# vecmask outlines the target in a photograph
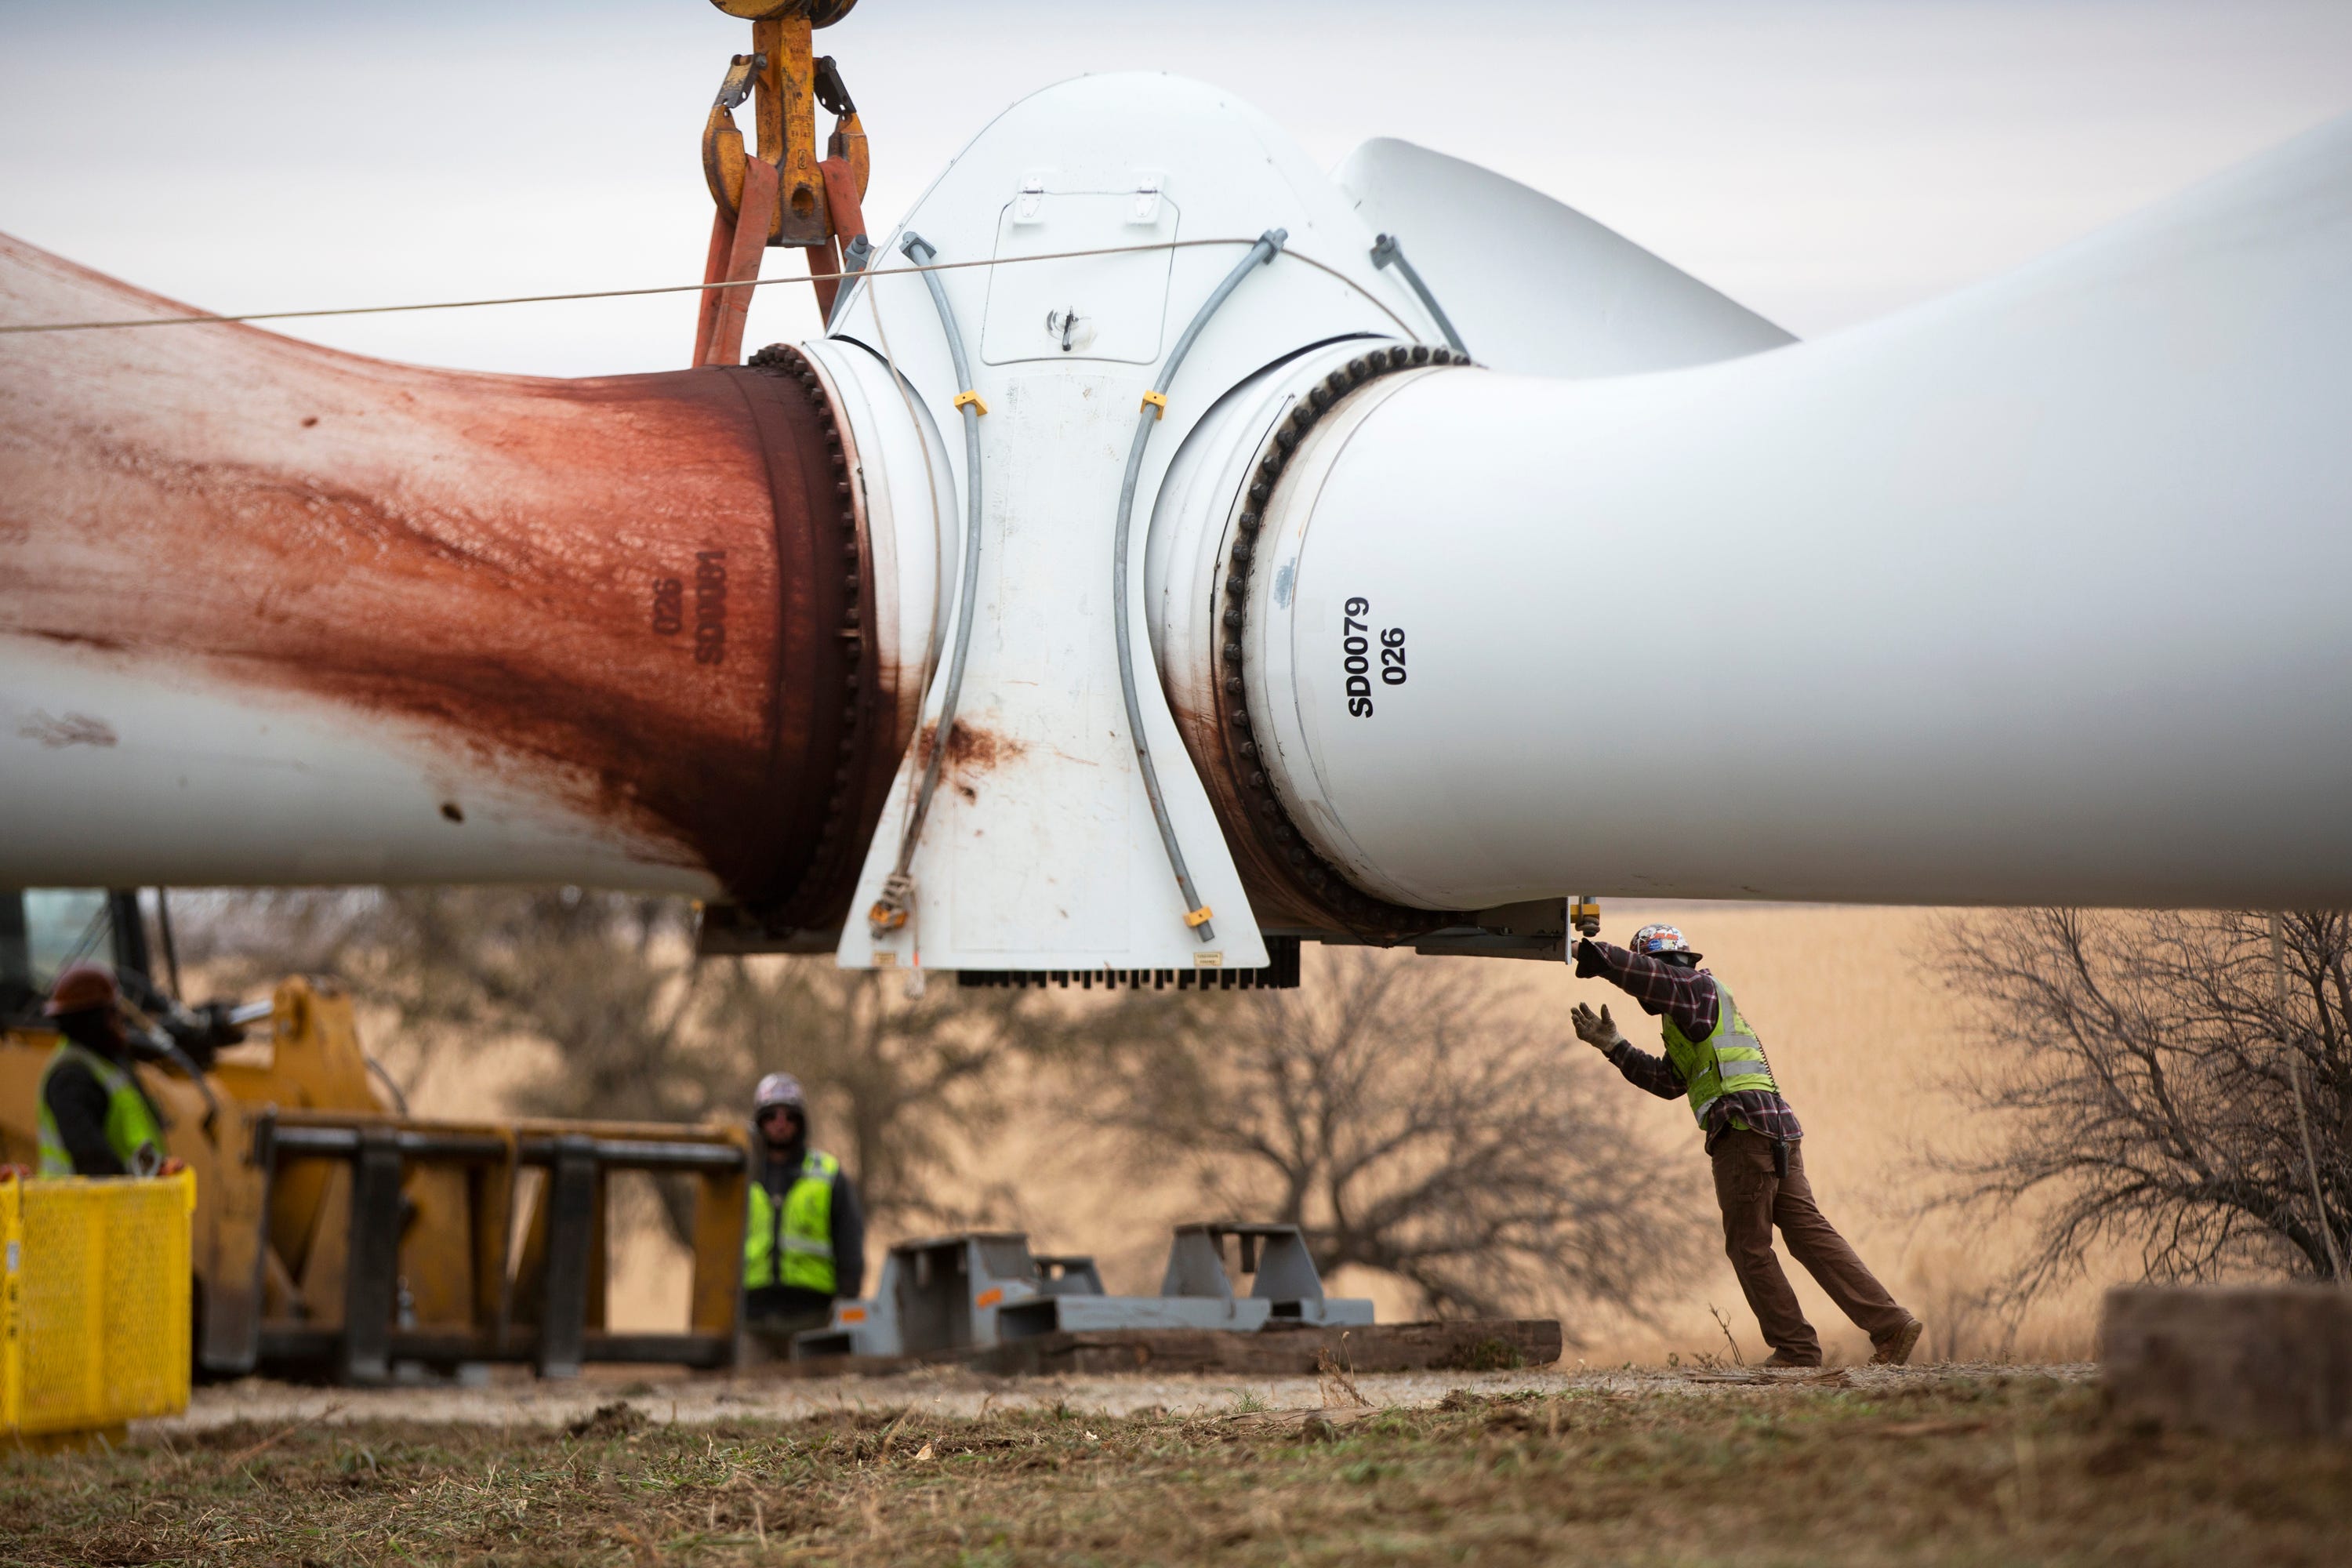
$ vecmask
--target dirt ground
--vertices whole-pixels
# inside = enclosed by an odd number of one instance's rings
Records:
[[[1312,1375],[1253,1377],[1198,1375],[1003,1378],[945,1365],[883,1377],[789,1378],[761,1373],[680,1375],[667,1369],[594,1368],[577,1381],[541,1381],[520,1368],[500,1368],[486,1384],[367,1389],[329,1388],[253,1378],[197,1388],[186,1415],[134,1426],[133,1437],[167,1442],[237,1423],[268,1429],[300,1422],[346,1426],[384,1420],[510,1426],[565,1426],[620,1400],[663,1424],[692,1425],[750,1419],[790,1421],[829,1413],[919,1410],[938,1418],[975,1418],[993,1412],[1061,1408],[1090,1415],[1129,1415],[1147,1410],[1190,1417],[1248,1409],[1297,1410],[1321,1408],[1336,1386]],[[1681,1390],[1710,1394],[1775,1385],[1793,1374],[1746,1369],[1588,1368],[1570,1361],[1565,1365],[1480,1374],[1455,1371],[1357,1374],[1353,1385],[1381,1408],[1433,1405],[1458,1388],[1490,1395],[1595,1390],[1614,1394]],[[1895,1387],[1996,1375],[2011,1369],[1987,1367],[1889,1368],[1856,1366],[1822,1373],[1841,1387]],[[2032,1369],[2034,1374],[2075,1384],[2093,1375],[2087,1363]]]
[[[820,1385],[702,1381],[360,1394],[244,1384],[205,1392],[185,1418],[143,1426],[120,1448],[0,1458],[0,1554],[11,1563],[268,1564],[1242,1563],[2336,1563],[2352,1507],[2352,1446],[2235,1441],[2127,1426],[2109,1417],[2085,1368],[1947,1367],[1796,1373],[1593,1371],[1358,1379],[1358,1388],[1182,1379],[988,1384],[962,1374]]]

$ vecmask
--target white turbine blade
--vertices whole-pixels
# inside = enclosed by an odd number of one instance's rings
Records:
[[[1435,908],[1472,908],[1576,889],[1672,897],[2280,908],[2352,907],[2352,118],[2000,279],[1785,351],[1667,374],[1566,382],[1445,369],[1412,382],[1363,417],[1315,494],[1278,492],[1256,550],[1291,591],[1264,643],[1312,654],[1295,710],[1259,729],[1326,854],[1377,894]],[[1410,678],[1356,718],[1338,679],[1342,605],[1410,646]],[[1431,518],[1475,520],[1433,546]],[[1306,444],[1293,468],[1319,472]]]
[[[1348,157],[1332,177],[1373,232],[1393,234],[1479,363],[1505,371],[1572,378],[1599,377],[1679,368],[1738,357],[1794,342],[1792,335],[1612,231],[1543,194],[1475,164],[1398,139],[1367,141]]]

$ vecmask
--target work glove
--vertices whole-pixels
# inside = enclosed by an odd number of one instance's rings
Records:
[[[1578,1037],[1606,1055],[1613,1055],[1616,1049],[1627,1042],[1614,1023],[1605,1004],[1597,1013],[1587,1005],[1580,1003],[1571,1009],[1571,1025]]]
[[[1587,979],[1601,976],[1606,973],[1606,964],[1597,944],[1588,937],[1579,940],[1574,951],[1574,973],[1577,979]]]

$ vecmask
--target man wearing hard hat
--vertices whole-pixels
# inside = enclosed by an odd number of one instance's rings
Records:
[[[1585,937],[1573,952],[1577,978],[1607,978],[1661,1020],[1665,1052],[1662,1058],[1637,1049],[1619,1032],[1605,1005],[1597,1013],[1580,1002],[1570,1016],[1578,1037],[1601,1050],[1631,1083],[1662,1098],[1686,1096],[1711,1158],[1728,1256],[1771,1352],[1766,1366],[1819,1366],[1823,1353],[1771,1247],[1776,1224],[1790,1251],[1852,1321],[1872,1337],[1874,1363],[1905,1364],[1918,1342],[1923,1325],[1899,1306],[1819,1210],[1802,1168],[1801,1125],[1778,1088],[1759,1037],[1728,993],[1672,925],[1650,924],[1635,932],[1630,950]]]
[[[854,1187],[833,1155],[808,1148],[806,1100],[796,1078],[780,1071],[761,1079],[754,1103],[756,1171],[751,1187],[743,1271],[747,1321],[753,1329],[778,1337],[830,1325],[834,1300],[862,1294],[865,1230]]]
[[[166,1167],[167,1152],[161,1114],[141,1088],[132,1067],[130,1038],[122,1022],[117,982],[110,971],[93,964],[74,964],[59,973],[43,1014],[64,1037],[44,1068],[37,1090],[39,1173],[43,1176],[152,1175]]]

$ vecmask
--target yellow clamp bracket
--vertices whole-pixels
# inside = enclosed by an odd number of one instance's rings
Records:
[[[989,411],[987,405],[975,390],[967,390],[956,395],[952,405],[958,410],[968,405],[971,405],[979,415],[985,416]]]
[[[1191,928],[1197,928],[1213,919],[1213,910],[1206,904],[1187,913],[1184,917],[1185,923]]]
[[[869,922],[877,935],[900,929],[908,923],[908,912],[905,908],[894,906],[886,901],[877,901],[869,912]]]
[[[1164,418],[1168,405],[1167,397],[1160,392],[1148,390],[1142,394],[1141,406],[1154,408],[1156,418]]]

